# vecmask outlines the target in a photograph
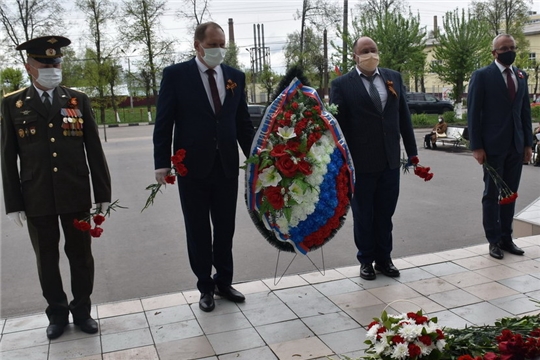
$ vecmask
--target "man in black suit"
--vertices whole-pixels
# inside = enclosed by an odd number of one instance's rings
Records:
[[[354,44],[354,57],[357,65],[354,69],[333,81],[331,85],[330,102],[338,106],[338,113],[336,117],[344,134],[353,159],[356,177],[355,192],[351,203],[354,219],[354,239],[358,250],[357,257],[361,264],[360,275],[363,279],[372,280],[376,278],[375,269],[387,276],[396,277],[401,275],[391,260],[392,242],[392,219],[398,200],[400,177],[400,135],[403,141],[408,158],[418,155],[409,110],[406,102],[404,85],[399,73],[390,69],[378,68],[378,46],[370,37],[360,37]]]
[[[491,165],[513,192],[517,192],[521,176],[523,163],[528,163],[532,156],[532,130],[531,113],[526,72],[512,66],[516,56],[516,44],[514,38],[507,34],[500,34],[492,41],[492,53],[494,60],[491,64],[474,72],[470,80],[467,102],[468,127],[470,139],[470,147],[473,152],[473,156],[480,165],[486,162]],[[488,173],[484,171],[484,190],[482,199],[483,225],[488,242],[490,256],[501,260],[504,255],[503,250],[516,255],[523,255],[524,251],[515,245],[512,239],[512,225],[515,207],[515,202],[499,205],[499,189]]]
[[[47,36],[30,40],[18,46],[16,50],[26,50],[28,58],[25,66],[32,79],[32,85],[5,96],[2,102],[2,144],[1,153],[3,186],[5,205],[9,218],[22,227],[22,223],[27,217],[29,235],[36,255],[40,285],[48,306],[46,310],[50,323],[46,331],[48,338],[53,339],[62,335],[71,311],[74,324],[86,333],[97,333],[98,325],[90,316],[91,305],[90,296],[93,290],[94,264],[91,248],[91,237],[88,231],[78,231],[73,224],[74,220],[87,218],[92,207],[90,177],[96,206],[106,208],[111,200],[111,186],[109,172],[89,99],[85,94],[59,85],[62,79],[61,60],[61,48],[70,44],[70,40],[60,36]],[[59,267],[59,244],[60,238],[59,217],[65,238],[65,250],[70,266],[73,299],[69,304],[63,288]]]
[[[238,189],[239,163],[238,141],[244,154],[248,157],[254,132],[245,98],[245,75],[234,68],[221,64],[225,53],[225,33],[217,23],[207,22],[197,26],[194,38],[194,46],[197,54],[194,59],[164,68],[153,138],[156,181],[165,185],[165,177],[171,168],[171,139],[174,133],[174,151],[185,149],[184,163],[188,174],[177,179],[185,224],[190,265],[198,280],[197,287],[201,293],[199,308],[208,312],[215,308],[214,293],[235,302],[245,301],[244,295],[231,286],[233,277],[233,261],[232,250]],[[212,278],[212,266],[217,270]]]

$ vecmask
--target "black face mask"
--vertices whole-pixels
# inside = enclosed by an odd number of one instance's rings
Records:
[[[506,51],[508,52],[501,53],[497,55],[497,59],[503,64],[507,66],[510,66],[514,61],[516,57],[516,52],[514,51]]]

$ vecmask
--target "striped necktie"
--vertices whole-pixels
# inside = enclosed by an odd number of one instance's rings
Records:
[[[374,76],[365,76],[369,83],[369,87],[368,91],[371,98],[374,104],[378,111],[382,113],[383,111],[382,103],[379,92],[378,91],[374,84],[374,79],[377,74],[372,75]]]

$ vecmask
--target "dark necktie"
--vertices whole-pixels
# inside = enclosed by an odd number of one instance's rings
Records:
[[[382,113],[383,112],[382,103],[379,92],[378,91],[373,82],[376,75],[376,74],[372,76],[366,76],[367,81],[368,79],[369,85],[369,94],[374,104],[378,111]]]
[[[510,68],[506,68],[504,71],[506,74],[508,91],[511,101],[513,101],[515,97],[516,89],[514,81],[512,78],[511,74],[511,70]]]
[[[218,91],[216,81],[214,76],[215,72],[213,69],[207,69],[206,72],[208,76],[211,93],[213,102],[214,108],[215,113],[218,114],[221,108],[221,102]]]
[[[51,107],[51,99],[49,94],[47,93],[49,92],[44,91],[42,95],[43,103],[47,111],[49,111]]]

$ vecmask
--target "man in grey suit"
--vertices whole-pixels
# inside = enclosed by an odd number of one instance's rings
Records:
[[[360,275],[363,279],[372,280],[376,278],[375,269],[387,276],[396,277],[401,275],[391,260],[392,242],[392,218],[398,201],[400,177],[400,136],[403,141],[408,158],[418,155],[409,110],[406,102],[404,85],[400,74],[392,70],[378,67],[378,46],[370,37],[361,37],[354,43],[354,56],[357,66],[352,70],[332,82],[330,102],[338,106],[338,113],[336,117],[345,136],[354,162],[356,179],[354,196],[351,203],[354,219],[354,238],[358,250],[357,257],[361,264]]]
[[[513,192],[517,192],[522,170],[522,163],[528,163],[532,155],[532,126],[530,105],[526,73],[518,68],[511,66],[515,59],[517,49],[514,38],[510,35],[501,34],[494,38],[492,45],[493,63],[474,72],[470,80],[467,102],[468,127],[470,139],[470,147],[476,160],[480,164],[486,163],[492,166]],[[516,202],[499,205],[499,190],[488,173],[484,170],[484,181],[485,185],[482,200],[484,232],[489,243],[489,253],[493,258],[502,259],[504,255],[502,250],[518,255],[523,255],[524,251],[515,245],[512,240],[512,224]]]

